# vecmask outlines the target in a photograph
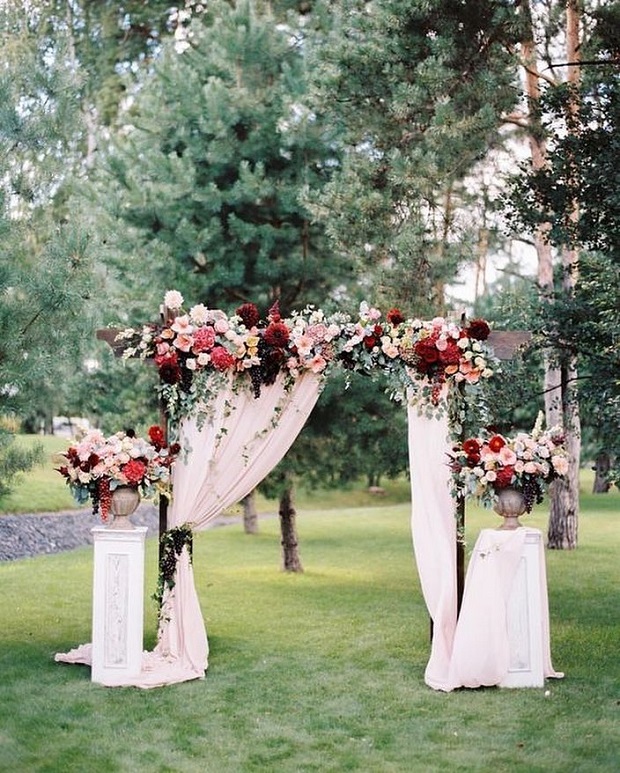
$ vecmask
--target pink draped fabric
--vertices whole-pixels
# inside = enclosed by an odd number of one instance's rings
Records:
[[[447,453],[450,449],[447,417],[431,418],[419,413],[417,406],[411,404],[408,408],[410,465],[412,498],[412,532],[415,558],[424,598],[433,623],[433,634],[430,657],[425,672],[425,682],[435,689],[446,689],[457,615],[456,564],[456,504],[450,493],[449,483],[450,475]]]
[[[464,687],[474,688],[500,684],[509,672],[510,654],[506,611],[509,597],[528,532],[537,531],[522,527],[512,531],[484,529],[478,537],[469,562],[461,611],[456,628],[446,690]],[[564,674],[554,670],[551,659],[546,569],[542,538],[539,542],[539,561],[540,573],[538,587],[529,589],[531,593],[540,593],[543,676],[547,678],[561,678]]]
[[[426,684],[436,690],[449,691],[458,688],[500,684],[508,673],[510,653],[506,617],[506,604],[519,562],[527,529],[521,528],[514,531],[482,530],[469,564],[460,614],[457,621],[456,544],[456,503],[450,493],[450,473],[447,454],[450,450],[449,429],[446,417],[432,418],[419,414],[416,406],[409,406],[409,445],[412,497],[412,532],[415,558],[424,598],[433,623],[431,650],[424,677]],[[541,540],[540,575],[539,588],[542,616],[544,676],[558,678],[564,675],[554,670],[551,660],[546,570]]]
[[[168,516],[168,529],[188,523],[196,530],[204,528],[223,511],[247,495],[281,460],[303,427],[319,396],[322,377],[309,372],[299,377],[288,391],[281,375],[273,385],[262,388],[260,398],[256,399],[246,389],[235,393],[231,384],[221,390],[209,405],[209,415],[202,425],[194,419],[184,421],[181,428],[181,446],[190,450],[173,467],[173,500]],[[208,639],[195,587],[192,566],[185,549],[178,560],[174,589],[164,594],[163,615],[154,652],[144,653],[142,671],[136,679],[128,680],[127,684],[147,688],[204,677],[208,662]],[[56,655],[58,661],[90,664],[90,645],[82,645],[69,653]]]

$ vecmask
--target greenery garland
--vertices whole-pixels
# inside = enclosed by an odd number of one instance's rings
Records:
[[[187,523],[166,531],[162,535],[160,539],[160,556],[157,588],[153,596],[161,613],[164,593],[166,588],[170,591],[175,587],[175,576],[178,558],[186,546],[191,564],[193,557],[193,534],[192,529]]]

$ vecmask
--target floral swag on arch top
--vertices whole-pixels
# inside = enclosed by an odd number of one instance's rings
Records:
[[[121,331],[114,344],[123,348],[123,357],[153,360],[160,375],[159,394],[168,414],[170,438],[182,447],[172,470],[173,497],[168,513],[168,530],[162,537],[166,567],[160,568],[159,594],[161,605],[156,650],[144,654],[142,673],[132,684],[149,687],[203,677],[208,662],[208,641],[193,578],[191,551],[192,532],[204,528],[221,512],[247,495],[281,460],[298,435],[318,399],[324,379],[333,367],[384,377],[392,397],[408,404],[410,463],[415,514],[412,520],[415,553],[425,599],[434,623],[433,652],[449,648],[456,621],[456,518],[446,454],[459,436],[467,411],[481,402],[483,382],[492,376],[498,364],[487,341],[491,329],[483,319],[461,325],[440,317],[431,320],[407,319],[395,308],[385,314],[363,301],[355,318],[341,312],[329,315],[311,306],[283,318],[276,303],[263,320],[255,304],[244,303],[232,315],[197,304],[185,310],[180,292],[166,292],[161,323]],[[80,648],[57,659],[79,662],[87,660]]]

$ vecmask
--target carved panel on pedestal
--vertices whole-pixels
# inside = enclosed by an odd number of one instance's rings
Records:
[[[509,671],[529,671],[533,667],[531,662],[529,593],[526,558],[521,556],[507,606],[507,626],[510,645],[510,658]]]
[[[128,658],[127,639],[129,592],[129,556],[125,554],[111,554],[107,556],[105,596],[106,594],[105,613],[104,646],[104,667],[126,667]]]

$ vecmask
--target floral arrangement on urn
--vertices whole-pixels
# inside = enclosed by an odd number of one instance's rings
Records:
[[[452,490],[455,495],[475,499],[487,507],[493,507],[502,516],[507,507],[520,509],[515,515],[531,512],[534,505],[542,502],[545,489],[554,480],[567,474],[569,465],[563,434],[558,428],[542,430],[542,415],[540,415],[531,433],[520,432],[510,438],[498,433],[485,432],[454,445],[449,463],[452,473]],[[519,524],[512,520],[508,525],[513,528]],[[512,496],[513,504],[507,503]],[[519,496],[513,496],[513,492],[517,492]]]
[[[167,446],[163,430],[155,425],[148,430],[148,440],[136,436],[131,432],[119,432],[107,437],[99,430],[91,430],[61,455],[67,461],[56,470],[65,478],[76,501],[81,504],[91,500],[94,514],[99,513],[103,522],[108,522],[114,495],[128,489],[133,491],[132,502],[134,510],[141,496],[150,497],[157,495],[170,496],[170,484],[171,466],[179,450],[177,445]]]

